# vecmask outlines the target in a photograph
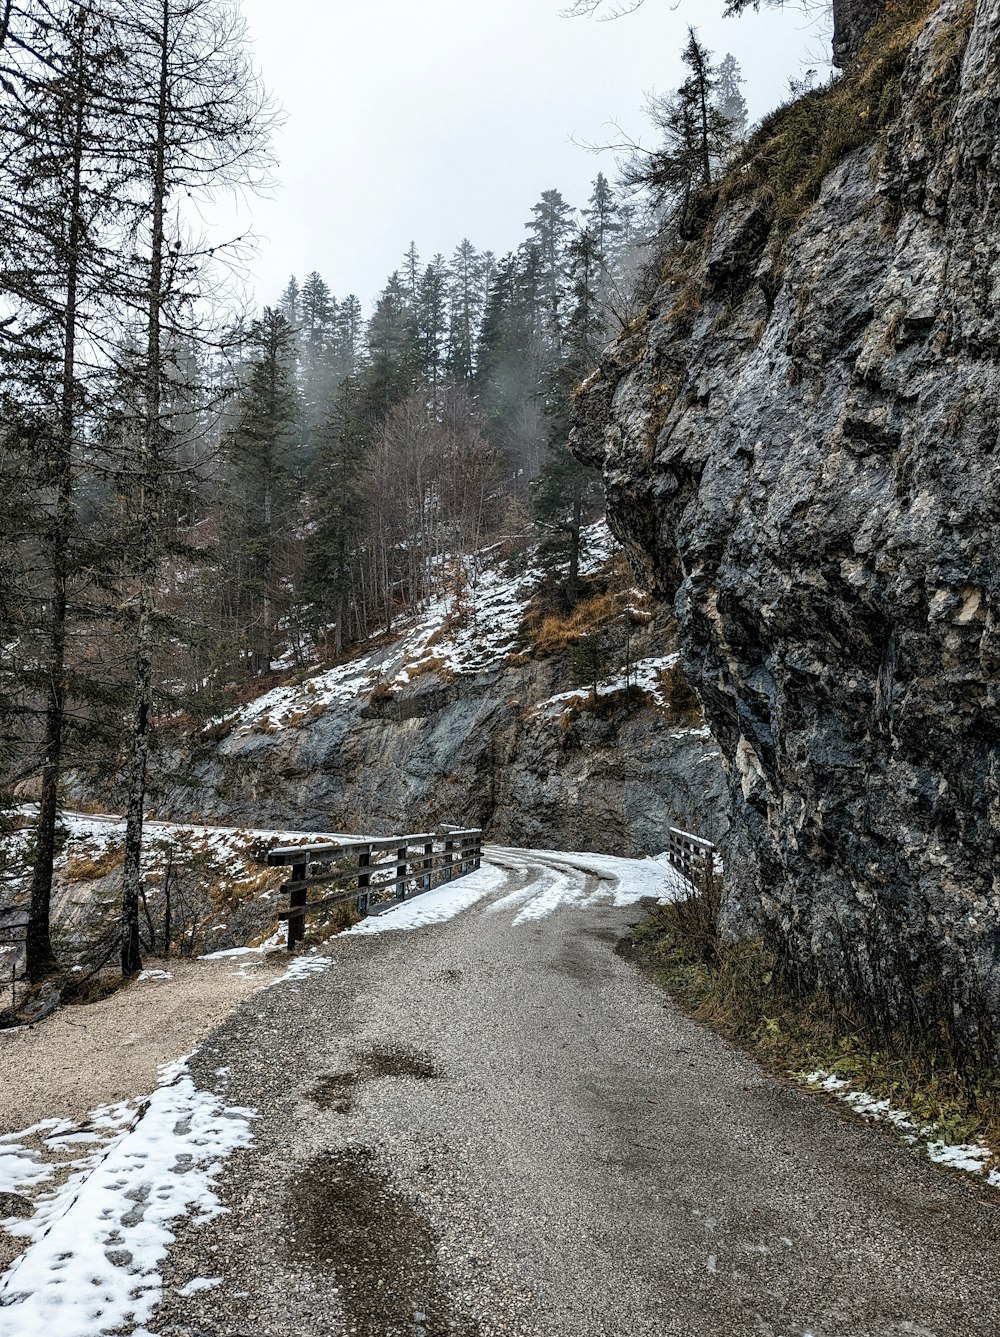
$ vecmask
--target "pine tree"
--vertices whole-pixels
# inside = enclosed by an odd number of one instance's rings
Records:
[[[746,101],[741,90],[745,82],[740,65],[731,53],[727,53],[718,69],[715,103],[719,110],[729,123],[732,140],[737,143],[745,137],[749,122],[749,115]]]
[[[312,500],[312,525],[306,546],[303,594],[312,606],[312,619],[319,633],[323,633],[332,621],[334,628],[334,653],[339,656],[344,649],[348,607],[356,592],[355,566],[358,548],[365,530],[364,495],[360,482],[369,426],[363,411],[363,398],[358,381],[349,376],[339,388],[330,415],[321,433],[310,481]]]
[[[247,345],[250,358],[238,396],[235,420],[225,437],[227,505],[223,516],[229,578],[239,592],[236,609],[248,661],[256,672],[268,672],[273,657],[279,616],[282,607],[281,586],[295,504],[296,446],[299,404],[294,375],[294,334],[282,313],[266,306],[248,334]]]

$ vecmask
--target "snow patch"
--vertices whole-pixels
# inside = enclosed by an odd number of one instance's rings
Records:
[[[225,1283],[222,1277],[216,1278],[195,1278],[176,1291],[179,1297],[188,1298],[200,1292],[217,1288]]]
[[[680,655],[676,653],[670,655],[636,661],[629,669],[622,668],[616,673],[599,681],[596,687],[596,697],[601,698],[609,697],[633,687],[647,695],[655,705],[664,708],[670,704],[661,684],[661,674],[679,664]],[[556,694],[534,707],[532,714],[537,715],[558,709],[560,713],[565,710],[593,699],[594,691],[591,685]]]
[[[75,1173],[37,1201],[33,1217],[4,1222],[9,1233],[31,1240],[30,1246],[0,1281],[0,1337],[47,1332],[93,1337],[146,1322],[162,1294],[160,1267],[174,1236],[171,1226],[193,1213],[205,1221],[225,1211],[214,1191],[225,1157],[251,1142],[250,1122],[256,1112],[240,1107],[224,1107],[215,1094],[196,1089],[185,1060],[164,1067],[159,1088],[138,1108],[126,1103],[93,1111],[87,1124],[106,1133],[90,1156],[69,1164]],[[55,1172],[36,1155],[17,1157],[26,1136],[36,1129],[2,1139],[16,1161],[7,1171],[13,1192],[36,1185]]]
[[[294,959],[281,977],[264,986],[264,988],[272,988],[282,984],[292,982],[325,972],[332,964],[332,960],[327,957],[305,956]]]
[[[982,1144],[952,1144],[940,1139],[934,1126],[917,1122],[908,1112],[894,1108],[888,1100],[878,1099],[866,1092],[852,1089],[849,1081],[822,1071],[798,1075],[807,1085],[829,1093],[845,1103],[856,1113],[873,1122],[890,1124],[901,1134],[903,1142],[920,1147],[931,1161],[984,1179],[991,1187],[1000,1189],[1000,1168],[992,1151]]]
[[[461,878],[394,906],[391,910],[369,917],[347,931],[351,934],[365,936],[398,931],[411,931],[450,920],[485,897],[494,893],[503,886],[506,877],[503,869],[486,863],[483,867]]]

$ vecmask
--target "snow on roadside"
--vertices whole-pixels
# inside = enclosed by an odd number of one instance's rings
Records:
[[[993,1188],[1000,1189],[1000,1167],[992,1151],[983,1144],[951,1144],[942,1139],[934,1126],[916,1121],[908,1112],[894,1108],[888,1100],[880,1100],[865,1092],[853,1089],[848,1081],[824,1070],[805,1074],[797,1074],[806,1085],[828,1093],[849,1106],[853,1111],[871,1122],[888,1124],[897,1130],[903,1141],[920,1149],[935,1163],[970,1174],[985,1181]]]
[[[648,897],[664,904],[689,893],[690,885],[662,853],[654,858],[634,859],[580,852],[561,852],[498,848],[492,852],[502,864],[528,876],[530,881],[493,904],[489,912],[504,912],[520,906],[513,921],[514,926],[546,918],[562,906],[582,908],[603,904],[626,907]]]
[[[204,1222],[225,1211],[214,1190],[226,1157],[253,1140],[249,1125],[256,1112],[242,1107],[225,1107],[217,1095],[196,1089],[184,1059],[163,1067],[159,1088],[141,1105],[126,1103],[94,1111],[75,1139],[61,1120],[0,1138],[0,1164],[8,1162],[2,1182],[7,1191],[22,1194],[56,1176],[57,1165],[47,1163],[46,1154],[88,1137],[89,1154],[57,1166],[73,1170],[68,1179],[36,1198],[34,1213],[28,1219],[10,1218],[1,1223],[9,1233],[32,1241],[0,1281],[0,1337],[16,1337],[45,1332],[95,1337],[146,1322],[162,1294],[161,1264],[174,1237],[173,1224],[193,1213]],[[40,1149],[28,1149],[29,1134],[48,1133]]]
[[[348,932],[359,937],[397,931],[410,931],[447,921],[486,898],[503,891],[510,871],[526,874],[530,881],[489,904],[487,914],[514,912],[514,927],[548,917],[564,906],[583,908],[607,903],[624,908],[647,896],[664,903],[686,893],[690,886],[663,855],[647,859],[629,859],[585,853],[566,853],[487,847],[482,869],[400,904],[351,928]]]
[[[481,868],[463,877],[396,905],[392,909],[367,918],[346,932],[358,936],[367,936],[396,931],[410,931],[450,920],[477,902],[501,889],[506,877],[504,870],[486,861]]]

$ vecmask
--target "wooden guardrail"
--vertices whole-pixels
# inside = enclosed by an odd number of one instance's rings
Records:
[[[403,835],[367,840],[337,842],[272,850],[268,855],[268,866],[291,867],[291,877],[282,889],[289,894],[289,908],[279,911],[278,919],[288,921],[288,950],[292,950],[304,937],[306,915],[354,901],[361,916],[377,912],[481,867],[483,832],[478,828]],[[318,899],[309,900],[310,889],[327,885],[341,889]]]
[[[668,849],[668,856],[672,865],[696,886],[702,886],[706,877],[717,871],[719,863],[716,845],[705,839],[672,827],[669,832]]]

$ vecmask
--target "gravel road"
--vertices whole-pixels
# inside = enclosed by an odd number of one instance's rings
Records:
[[[904,1337],[990,1337],[1000,1329],[1000,1211],[968,1180],[950,1177],[892,1140],[781,1081],[681,1015],[614,947],[639,912],[607,904],[563,904],[547,917],[518,922],[511,892],[540,892],[566,878],[567,860],[495,850],[497,892],[448,922],[414,931],[337,938],[328,947],[330,969],[262,993],[242,1006],[210,1038],[191,1065],[200,1084],[260,1111],[254,1146],[231,1159],[220,1190],[231,1214],[183,1230],[166,1266],[164,1300],[148,1328],[162,1337],[386,1337],[527,1337]],[[599,888],[602,872],[582,860],[570,876],[580,896]],[[214,1290],[189,1287],[198,1279],[223,1279]]]

